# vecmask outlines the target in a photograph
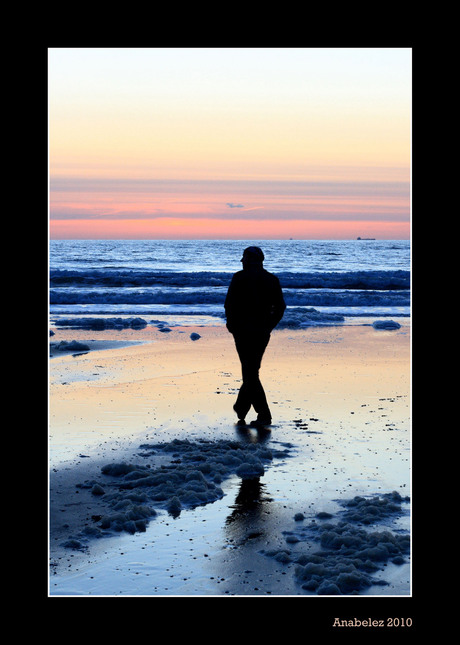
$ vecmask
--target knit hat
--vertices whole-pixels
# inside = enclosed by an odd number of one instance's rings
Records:
[[[249,246],[251,247],[248,247],[244,250],[243,255],[242,262],[244,257],[244,259],[246,259],[261,262],[263,262],[264,258],[264,255],[262,251],[259,247],[253,246]]]

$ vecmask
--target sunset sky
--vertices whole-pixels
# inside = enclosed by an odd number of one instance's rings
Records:
[[[146,48],[50,48],[48,52],[49,188],[49,227],[51,239],[214,239],[350,239],[359,236],[386,239],[410,239],[412,49],[376,48]]]

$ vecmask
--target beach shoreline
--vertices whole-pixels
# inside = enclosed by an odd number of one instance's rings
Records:
[[[172,327],[170,333],[154,329],[94,332],[89,330],[56,329],[50,343],[76,340],[89,346],[91,351],[56,352],[49,364],[50,552],[50,594],[198,595],[249,594],[300,594],[309,592],[293,582],[290,567],[260,556],[261,546],[257,539],[243,541],[238,549],[233,542],[230,557],[226,518],[233,513],[240,479],[234,474],[222,483],[223,496],[217,501],[184,511],[173,521],[163,510],[149,521],[145,532],[87,541],[85,548],[72,550],[62,545],[86,527],[94,528],[103,511],[103,496],[93,495],[87,482],[105,482],[100,468],[110,462],[147,462],[139,454],[140,444],[179,441],[232,441],[262,443],[253,429],[240,432],[232,408],[240,382],[240,367],[231,335],[223,327]],[[377,330],[369,326],[336,326],[312,327],[301,330],[274,330],[260,373],[272,408],[273,425],[262,441],[270,449],[289,443],[293,455],[268,463],[261,481],[267,488],[267,516],[277,517],[278,536],[272,535],[278,545],[283,542],[283,531],[297,511],[312,519],[317,511],[337,513],[337,500],[357,495],[372,496],[394,492],[410,497],[410,321],[397,330]],[[192,532],[197,551],[210,549],[205,540],[199,545],[204,518],[213,529],[213,570],[204,582],[202,567],[178,557],[177,570],[185,566],[190,572],[187,584],[165,584],[165,567],[150,568],[150,560],[141,563],[145,552],[144,538],[150,537],[167,560],[172,542],[180,549],[180,533]],[[141,584],[139,572],[134,581],[121,564],[117,574],[107,572],[107,558],[128,542],[142,571],[149,570],[149,584]],[[370,587],[365,593],[408,595],[408,563],[399,567],[390,563],[392,587]],[[263,583],[247,564],[247,558],[257,552],[258,562],[269,562],[272,568]],[[397,530],[409,530],[408,510],[403,517],[392,521]],[[171,456],[156,455],[150,463],[151,469],[171,461]],[[235,552],[247,566],[235,579]]]

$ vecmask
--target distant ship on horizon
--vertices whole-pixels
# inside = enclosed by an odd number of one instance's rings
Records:
[[[357,240],[374,240],[377,238],[365,238],[357,237]]]

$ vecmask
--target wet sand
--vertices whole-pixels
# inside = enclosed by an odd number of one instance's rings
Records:
[[[303,330],[275,330],[263,360],[261,376],[272,411],[273,424],[267,434],[236,426],[232,408],[240,382],[240,367],[232,339],[224,327],[172,327],[170,333],[152,329],[97,332],[57,329],[50,342],[78,340],[90,346],[91,352],[54,352],[49,367],[50,544],[50,595],[308,595],[293,574],[293,566],[266,556],[267,550],[286,546],[286,531],[295,531],[300,524],[292,519],[300,513],[309,521],[320,511],[338,515],[338,500],[396,492],[410,497],[410,328],[406,325],[395,331],[374,330],[371,326],[314,327]],[[139,446],[148,443],[167,443],[175,439],[235,440],[244,445],[257,442],[274,449],[289,442],[290,456],[273,460],[266,468],[257,488],[245,485],[236,474],[222,482],[223,497],[215,502],[182,511],[177,518],[163,511],[149,521],[145,533],[123,533],[91,541],[81,550],[61,546],[86,526],[93,527],[102,513],[103,496],[94,495],[84,482],[101,481],[101,467],[111,462],[139,462]],[[364,594],[403,595],[410,594],[410,564],[387,564],[382,571],[389,585],[368,587]],[[390,521],[392,530],[409,530],[410,520],[407,510],[402,517]],[[151,461],[152,469],[171,458],[157,454]],[[192,332],[201,336],[191,341]]]

